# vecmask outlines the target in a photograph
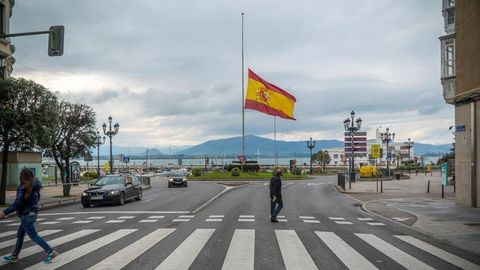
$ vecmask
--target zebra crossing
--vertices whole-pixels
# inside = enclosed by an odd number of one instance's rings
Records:
[[[100,229],[83,229],[67,234],[62,230],[47,230],[39,231],[39,235],[48,236],[48,242],[61,253],[50,265],[28,258],[44,253],[38,245],[31,245],[22,249],[21,258],[30,264],[25,269],[56,269],[73,262],[83,261],[87,263],[87,269],[105,269],[138,268],[133,261],[144,256],[151,256],[149,250],[166,244],[165,240],[171,237],[181,237],[182,240],[163,260],[147,268],[168,270],[173,269],[189,269],[202,254],[202,250],[209,242],[214,243],[218,241],[215,232],[220,229],[208,228],[193,228],[186,233],[180,232],[178,228],[153,228],[152,231],[143,233],[141,228],[130,228],[104,232]],[[377,259],[373,259],[368,254],[375,252],[393,261],[398,268],[413,269],[436,269],[425,260],[425,256],[415,257],[419,252],[423,252],[438,261],[442,261],[449,268],[453,266],[466,270],[480,269],[480,266],[468,260],[409,235],[394,235],[390,236],[351,232],[343,233],[334,231],[312,230],[312,236],[307,239],[304,232],[300,233],[293,229],[272,229],[274,233],[273,245],[277,245],[279,249],[279,254],[286,269],[319,269],[325,266],[315,258],[316,253],[326,253],[336,257],[346,268],[363,270],[378,269],[383,268]],[[264,259],[255,257],[257,244],[265,239],[264,233],[254,229],[238,229],[232,228],[233,234],[230,239],[222,239],[228,242],[228,250],[222,259],[222,270],[236,269],[255,269],[255,261]],[[90,254],[108,245],[128,239],[128,244],[123,244],[121,250],[114,250],[103,258],[91,261]],[[15,236],[10,232],[2,232],[0,236],[0,254],[8,255],[9,250],[15,243]],[[366,243],[360,248],[356,248],[353,244],[356,240]],[[314,242],[317,248],[313,249],[306,245],[307,241]],[[67,245],[70,249],[65,249],[65,244],[80,241],[78,245]],[[85,243],[82,239],[89,237],[94,239]],[[5,266],[7,262],[0,262],[0,267]]]

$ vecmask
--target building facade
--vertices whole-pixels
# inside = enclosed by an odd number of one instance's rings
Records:
[[[443,88],[443,95],[446,102],[455,106],[455,172],[456,200],[457,204],[475,207],[480,206],[480,171],[479,167],[480,157],[480,150],[478,145],[479,137],[478,127],[480,123],[479,101],[480,95],[480,1],[462,0],[443,0],[442,13],[444,20],[445,35],[440,37],[441,47],[441,81]]]
[[[15,47],[11,43],[10,38],[0,38],[0,79],[5,79],[9,78],[13,70],[13,65],[15,62],[15,58],[12,56],[15,51]],[[15,1],[13,0],[0,0],[0,34],[10,34],[10,19]]]

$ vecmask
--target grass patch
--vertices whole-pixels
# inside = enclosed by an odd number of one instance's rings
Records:
[[[251,172],[241,172],[239,176],[231,176],[231,172],[209,172],[203,174],[200,176],[189,176],[187,180],[196,180],[200,181],[205,180],[269,180],[272,176],[272,172],[257,172],[259,173]],[[287,173],[282,176],[282,180],[300,180],[307,179],[309,175],[294,175],[290,173]]]

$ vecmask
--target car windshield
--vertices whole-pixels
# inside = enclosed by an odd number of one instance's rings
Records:
[[[182,172],[171,172],[170,175],[172,177],[184,177],[184,173]]]
[[[94,183],[95,186],[112,185],[122,185],[126,182],[123,181],[125,181],[123,176],[107,176],[109,177],[104,177],[100,179]]]

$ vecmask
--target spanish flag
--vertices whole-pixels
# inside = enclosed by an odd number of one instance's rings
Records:
[[[296,120],[294,117],[294,106],[296,101],[295,97],[278,87],[266,81],[261,78],[251,70],[249,68],[249,78],[247,91],[245,104],[245,108],[259,111],[270,115],[277,116],[287,119]]]

